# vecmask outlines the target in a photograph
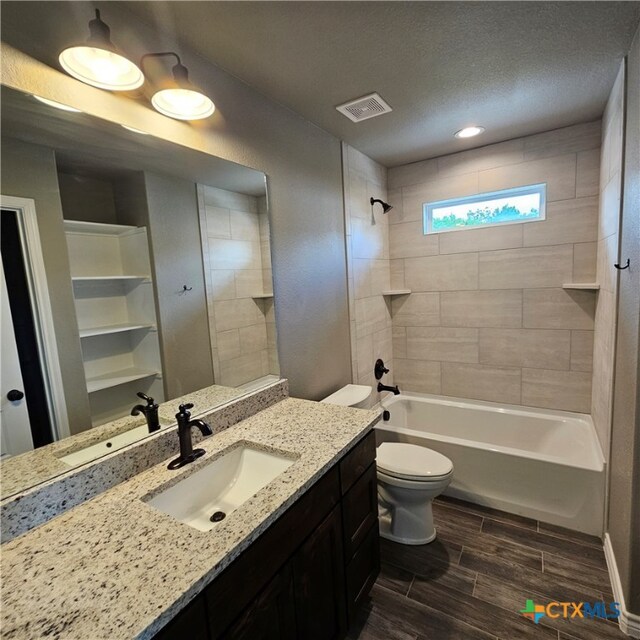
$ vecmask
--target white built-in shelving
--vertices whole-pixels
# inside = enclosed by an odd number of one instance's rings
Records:
[[[597,283],[566,283],[562,285],[563,289],[574,290],[584,290],[597,291],[600,289],[600,285]]]
[[[135,391],[144,391],[160,402],[164,400],[161,363],[157,327],[155,301],[146,228],[134,226],[77,221],[64,221],[78,326],[93,423],[98,424],[126,415],[136,400]]]
[[[392,290],[387,290],[382,292],[383,297],[384,296],[395,296],[406,295],[411,294],[412,291],[409,289],[394,289]]]

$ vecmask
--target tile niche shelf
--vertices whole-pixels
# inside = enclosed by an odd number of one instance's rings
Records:
[[[412,293],[413,292],[409,289],[394,289],[390,290],[386,290],[382,292],[383,297],[384,296],[393,296],[408,295]]]
[[[157,402],[164,402],[164,396],[154,293],[146,227],[76,221],[64,221],[78,327],[93,426],[127,415],[136,399],[135,392],[142,391],[154,397]]]
[[[563,289],[572,290],[581,290],[598,291],[600,288],[600,284],[591,282],[593,283],[564,283],[562,286]]]
[[[254,294],[256,295],[252,295],[251,298],[256,299],[269,299],[274,297],[273,294]]]

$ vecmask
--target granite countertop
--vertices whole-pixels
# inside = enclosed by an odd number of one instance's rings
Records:
[[[379,413],[289,398],[198,444],[207,451],[204,457],[178,471],[168,471],[165,461],[1,547],[3,580],[1,624],[2,638],[26,640],[46,637],[71,640],[147,639],[152,637],[246,548],[379,420]],[[224,450],[243,440],[265,448],[289,452],[300,457],[283,473],[209,532],[200,532],[151,507],[142,500],[200,469]]]

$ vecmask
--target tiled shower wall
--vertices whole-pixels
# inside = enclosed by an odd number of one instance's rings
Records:
[[[591,376],[596,293],[562,289],[563,283],[595,281],[596,273],[596,242],[598,238],[598,211],[601,122],[595,121],[395,168],[388,170],[388,199],[395,208],[388,214],[391,288],[411,288],[412,294],[392,299],[394,374],[400,389],[588,413],[591,407]],[[423,235],[422,203],[538,183],[547,183],[546,220],[534,222]],[[380,306],[380,326],[387,321]],[[362,345],[363,358],[368,346]]]
[[[383,214],[379,203],[372,208],[370,204],[370,197],[387,200],[387,170],[350,146],[343,144],[343,163],[345,206],[346,249],[348,265],[348,285],[350,312],[352,355],[352,378],[354,383],[376,386],[373,371],[375,360],[381,357],[389,367],[392,362],[392,345],[391,316],[389,302],[382,294],[390,286],[389,255],[389,216],[394,213]],[[383,379],[385,383],[391,384],[393,380],[393,371]],[[372,394],[371,401],[377,401],[377,394]]]
[[[622,176],[624,102],[624,64],[620,70],[609,99],[603,118],[602,149],[600,172],[600,211],[597,240],[597,280],[600,285],[595,316],[593,387],[591,410],[593,420],[604,452],[608,455],[612,413],[618,276],[613,264],[618,262],[618,253]]]
[[[264,199],[206,186],[198,185],[200,221],[207,293],[211,344],[216,384],[234,387],[252,381],[269,374],[279,375],[276,345],[273,299],[258,297],[272,292],[269,224]]]

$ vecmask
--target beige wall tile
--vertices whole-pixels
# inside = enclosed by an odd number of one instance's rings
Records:
[[[232,269],[236,270],[247,269],[261,269],[261,260],[260,243],[254,242],[209,238],[210,264],[211,269],[221,269],[225,270]]]
[[[409,295],[395,296],[391,300],[392,320],[394,326],[436,326],[440,324],[440,301],[438,293],[422,293],[416,292]]]
[[[455,362],[478,363],[478,329],[414,326],[408,326],[407,331],[407,357],[422,360],[430,360],[448,362]]]
[[[371,295],[381,295],[382,293],[390,288],[390,271],[389,260],[372,260],[369,265],[370,269]]]
[[[220,360],[229,360],[237,357],[241,354],[239,335],[237,328],[231,330],[218,332],[216,335],[218,354]]]
[[[236,295],[238,298],[249,297],[262,293],[263,289],[263,272],[260,270],[239,270],[235,272]]]
[[[576,154],[569,154],[538,160],[533,160],[517,164],[487,170],[479,172],[479,192],[485,192],[540,183],[547,183],[547,202],[573,198],[575,197]]]
[[[205,205],[248,212],[251,213],[257,213],[258,207],[258,198],[235,192],[207,186],[203,186],[203,193]]]
[[[582,282],[587,283],[596,281],[597,247],[597,243],[594,242],[574,244],[573,269],[573,275],[572,282]]]
[[[402,188],[403,204],[403,217],[400,221],[397,216],[391,215],[390,220],[391,224],[410,221],[423,220],[423,207],[425,203],[438,201],[451,198],[472,195],[478,193],[478,173],[466,174],[440,178],[436,180]]]
[[[389,240],[388,225],[385,220],[373,220],[370,215],[368,219],[353,218],[351,222],[352,228],[351,245],[354,259],[376,259],[389,258]]]
[[[515,404],[519,404],[521,396],[521,372],[518,368],[494,367],[472,364],[442,363],[442,394],[449,396]]]
[[[569,245],[559,245],[555,246],[505,250],[481,253],[479,257],[479,289],[503,289],[549,287],[561,287],[563,283],[570,282],[573,269],[573,247]]]
[[[592,291],[569,290],[549,288],[550,289],[533,289],[524,291],[523,318],[524,327],[530,328],[593,330],[596,296]]]
[[[256,379],[266,374],[263,365],[261,354],[250,353],[227,361],[221,361],[220,366],[220,384],[227,386],[237,386]]]
[[[397,326],[394,324],[392,328],[392,338],[393,358],[407,358],[406,337],[406,327],[402,326]]]
[[[393,365],[394,381],[399,386],[401,391],[409,391],[432,394],[441,394],[441,386],[440,363],[420,360],[411,360],[394,357]]]
[[[369,372],[373,375],[374,365],[376,360],[381,359],[385,362],[387,367],[389,368],[393,358],[392,335],[392,329],[390,327],[373,334],[373,345],[372,358],[370,364]],[[384,379],[387,380],[393,380],[393,371]]]
[[[523,224],[508,224],[486,228],[468,229],[457,231],[444,232],[439,234],[440,254],[446,254],[479,251],[495,250],[522,247]]]
[[[437,255],[439,251],[438,234],[424,235],[422,220],[399,224],[390,225],[389,235],[390,243],[390,258],[394,259],[396,258],[415,257]]]
[[[371,209],[369,200],[371,196],[367,190],[367,181],[365,177],[356,173],[350,172],[348,181],[349,193],[347,201],[349,214],[354,217],[363,219],[367,219],[371,217]]]
[[[433,159],[394,167],[388,170],[388,185],[389,189],[393,189],[416,184],[435,179],[438,177],[438,165],[437,160]]]
[[[558,371],[523,368],[522,373],[522,404],[528,406],[558,409],[586,413],[590,411],[591,383],[591,375],[586,372],[568,371]]]
[[[227,330],[256,324],[262,321],[263,317],[262,313],[254,301],[250,298],[243,299],[223,300],[214,302],[214,310],[216,326],[218,332],[228,331]]]
[[[576,197],[595,196],[599,195],[600,159],[601,148],[599,147],[593,149],[582,151],[577,154],[576,193]]]
[[[522,224],[524,231],[524,246],[536,246],[588,242],[595,241],[597,237],[598,219],[598,199],[594,197],[586,197],[584,198],[552,202],[547,205],[546,220]]]
[[[591,122],[578,124],[530,136],[524,138],[524,160],[533,160],[599,148],[601,140],[601,123],[599,119]]]
[[[440,304],[441,322],[442,326],[461,327],[509,327],[516,328],[522,326],[522,290],[500,290],[480,291],[466,291],[444,292],[440,293]]]
[[[347,154],[349,170],[358,172],[369,180],[379,185],[386,185],[387,179],[387,169],[356,149],[347,144]]]
[[[438,166],[440,176],[448,176],[475,172],[522,162],[524,158],[523,153],[524,144],[522,139],[515,139],[437,158]]]
[[[232,239],[243,240],[258,243],[261,241],[260,234],[259,221],[257,213],[247,213],[240,211],[231,210],[230,215],[231,235]]]
[[[478,289],[478,254],[455,254],[444,256],[437,256],[405,259],[405,285],[413,291],[437,291]]]
[[[390,326],[390,314],[386,304],[382,296],[373,297],[357,300],[355,305],[356,315],[356,324],[357,338],[378,332]]]
[[[371,279],[372,269],[369,267],[372,261],[364,259],[353,259],[351,262],[352,271],[353,275],[354,295],[356,299],[359,299],[371,296]]]
[[[373,349],[373,334],[369,334],[356,339],[356,349],[357,371],[358,377],[370,374],[372,365]]]
[[[206,225],[206,234],[209,237],[224,238],[231,239],[230,214],[229,209],[205,205]]]
[[[484,364],[568,370],[570,366],[570,332],[565,330],[505,329],[481,328],[479,332],[479,362]]]
[[[597,246],[596,279],[600,286],[601,290],[605,290],[611,292],[617,291],[618,271],[614,266],[618,261],[618,249],[619,235],[615,233],[605,238],[598,241]]]
[[[235,279],[235,270],[209,270],[210,280],[210,287],[213,300],[221,300],[236,298]]]
[[[594,336],[593,331],[571,331],[571,370],[588,372],[592,372],[593,350],[593,344]]]
[[[391,259],[390,262],[390,289],[405,289],[404,266],[404,260],[400,259]]]
[[[266,350],[268,346],[266,324],[263,322],[247,327],[242,327],[238,329],[239,335],[241,353],[251,353]]]

